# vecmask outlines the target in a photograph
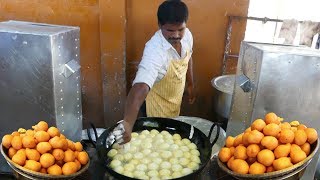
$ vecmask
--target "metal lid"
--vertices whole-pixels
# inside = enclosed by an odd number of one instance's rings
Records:
[[[213,78],[211,82],[212,86],[218,90],[223,92],[225,93],[232,94],[233,92],[234,85],[235,79],[235,75],[223,75],[225,76],[221,76]]]

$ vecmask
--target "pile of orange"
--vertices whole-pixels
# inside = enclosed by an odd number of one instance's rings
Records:
[[[77,172],[83,166],[87,164],[89,160],[88,154],[84,151],[81,142],[74,142],[68,139],[60,132],[58,128],[54,127],[49,128],[47,122],[41,121],[31,128],[34,128],[26,130],[21,128],[17,131],[15,131],[11,134],[4,135],[2,139],[2,144],[8,151],[7,155],[10,157],[13,162],[30,170],[47,174],[54,175],[69,175]]]
[[[310,146],[317,141],[318,137],[317,131],[313,128],[309,128],[297,121],[293,121],[290,123],[281,121],[284,121],[274,113],[267,113],[264,119],[256,119],[251,125],[251,126],[242,133],[235,137],[228,136],[226,140],[225,145],[219,152],[219,159],[223,162],[227,164],[228,168],[237,173],[244,174],[261,174],[274,171],[282,170],[302,161],[310,154]]]

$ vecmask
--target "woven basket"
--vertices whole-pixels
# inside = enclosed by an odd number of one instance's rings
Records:
[[[68,179],[73,179],[75,178],[84,172],[89,168],[90,160],[90,158],[88,162],[85,166],[82,166],[80,170],[73,174],[69,175],[53,175],[45,174],[33,171],[32,171],[21,166],[12,161],[7,155],[7,152],[8,150],[2,146],[2,142],[1,144],[1,153],[6,160],[10,167],[15,171],[21,175],[30,179],[49,179],[53,180],[55,179],[59,180]]]
[[[311,152],[307,158],[300,162],[288,168],[282,170],[261,174],[256,175],[254,174],[240,174],[232,171],[227,167],[225,163],[221,162],[219,158],[217,158],[218,164],[220,168],[228,174],[236,178],[237,179],[256,179],[285,179],[292,176],[296,175],[301,172],[303,172],[306,167],[311,161],[317,151],[319,147],[319,138],[316,142],[311,145]]]

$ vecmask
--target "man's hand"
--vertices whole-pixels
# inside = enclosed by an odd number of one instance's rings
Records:
[[[188,100],[189,104],[193,104],[196,98],[194,94],[194,90],[193,86],[188,86],[187,88],[188,96]]]
[[[123,120],[122,120],[120,121],[119,121],[117,126],[114,128],[110,137],[108,140],[111,144],[112,143],[115,141],[119,144],[121,145],[126,143],[130,141],[131,139],[132,126],[131,124]]]
[[[125,121],[121,122],[123,123],[124,129],[125,130],[123,134],[123,143],[121,144],[124,144],[130,141],[131,139],[131,134],[133,126],[134,125],[132,125],[129,123]]]

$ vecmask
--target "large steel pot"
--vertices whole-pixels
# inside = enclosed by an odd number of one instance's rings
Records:
[[[138,118],[133,128],[133,132],[139,132],[143,130],[149,130],[156,129],[159,131],[165,130],[172,134],[176,133],[180,134],[182,138],[188,138],[192,142],[196,144],[200,154],[201,163],[199,169],[190,174],[177,179],[185,180],[188,179],[197,179],[198,175],[203,169],[209,161],[211,157],[211,151],[213,146],[217,140],[219,136],[220,131],[220,127],[215,123],[211,126],[210,131],[208,137],[201,131],[195,127],[186,123],[172,119],[164,118],[159,118],[148,117],[144,118]],[[97,151],[99,157],[109,173],[113,176],[118,179],[136,179],[134,178],[127,177],[116,172],[111,168],[109,167],[109,163],[113,160],[106,155],[112,149],[112,145],[107,139],[109,138],[112,131],[117,125],[114,125],[101,134],[96,143]],[[217,126],[217,130],[215,139],[211,143],[210,138],[213,130],[215,126]]]
[[[214,103],[215,111],[218,114],[224,118],[228,119],[229,117],[232,99],[233,89],[234,89],[235,75],[226,75],[222,76],[219,76],[212,79],[211,83],[217,92],[217,95]]]

